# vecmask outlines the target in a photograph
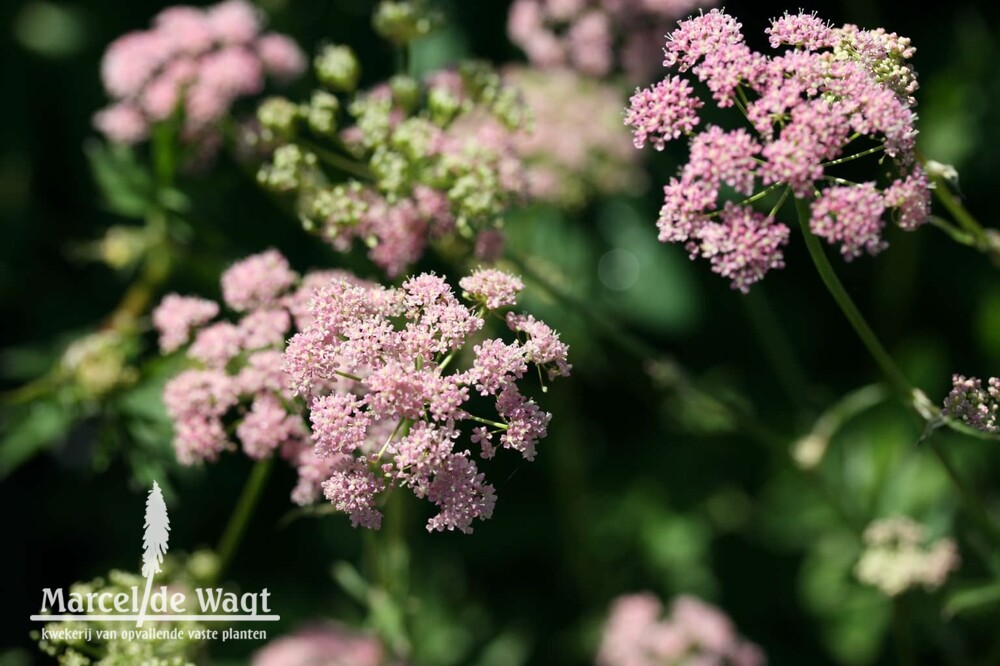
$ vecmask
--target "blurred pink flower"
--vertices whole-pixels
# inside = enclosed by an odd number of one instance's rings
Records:
[[[257,94],[263,89],[265,72],[282,83],[301,75],[306,65],[305,56],[290,38],[273,33],[258,38],[262,28],[262,16],[251,4],[242,0],[228,0],[207,9],[184,6],[170,7],[157,14],[150,30],[131,32],[117,39],[106,49],[101,66],[102,79],[113,104],[95,115],[94,126],[111,140],[122,143],[136,143],[146,138],[149,124],[164,120],[183,107],[186,123],[182,135],[189,142],[201,138],[214,122],[223,117],[238,98]]]
[[[377,639],[351,630],[338,624],[329,624],[303,629],[291,634],[274,639],[254,653],[251,659],[251,666],[386,666],[384,651]]]
[[[767,661],[759,648],[738,636],[730,619],[718,609],[693,597],[681,596],[674,599],[669,615],[661,618],[664,606],[651,592],[621,596],[613,602],[610,615],[605,625],[596,663],[600,666],[690,666],[694,664],[712,664],[718,666],[763,666]]]
[[[653,69],[649,64],[659,51],[661,38],[677,20],[699,8],[716,4],[713,0],[515,0],[510,9],[507,27],[508,37],[524,51],[532,65],[542,68],[568,67],[591,77],[604,77],[622,68],[633,82],[645,81]]]

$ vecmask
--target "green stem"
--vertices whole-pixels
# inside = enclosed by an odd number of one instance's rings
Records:
[[[358,382],[362,382],[364,380],[360,376],[349,373],[343,372],[336,369],[333,373],[343,378]]]
[[[231,562],[241,542],[250,519],[259,501],[273,465],[273,458],[256,462],[246,483],[235,508],[224,530],[216,551],[219,561],[216,579],[221,578]]]
[[[777,214],[785,203],[791,192],[790,188],[786,186],[781,196],[774,206],[773,206],[768,215],[768,219],[774,219]]]
[[[930,223],[943,231],[957,243],[978,249],[981,249],[980,244],[973,234],[967,232],[955,226],[946,220],[933,214],[929,219]]]
[[[796,197],[795,204],[806,245],[810,255],[823,282],[853,328],[894,389],[907,399],[909,404],[913,404],[913,388],[894,362],[864,318],[844,287],[826,256],[818,238],[813,233],[809,225],[810,217],[810,206],[807,200]]]
[[[857,186],[859,183],[842,178],[826,175],[828,176],[823,176],[823,180],[839,185],[848,186]]]
[[[897,655],[900,665],[907,666],[915,663],[907,609],[905,597],[901,596],[893,599],[892,604],[892,619],[893,633],[895,638]]]
[[[390,444],[395,438],[400,431],[409,420],[405,418],[400,418],[395,427],[379,451],[376,456],[376,460],[380,460],[382,456]]]
[[[362,163],[341,155],[314,142],[303,138],[299,138],[295,141],[300,144],[302,148],[314,153],[323,161],[332,167],[367,180],[372,180],[374,177],[369,167]]]
[[[841,164],[856,160],[864,157],[884,150],[885,148],[883,144],[845,157],[821,163],[823,167],[835,166]]]
[[[963,229],[975,239],[976,247],[981,250],[987,249],[989,243],[984,228],[964,206],[950,189],[950,185],[941,176],[931,176],[935,186],[933,190],[936,198],[944,206],[959,225]]]
[[[796,206],[807,247],[820,275],[831,294],[893,387],[923,418],[927,419],[928,405],[922,404],[928,402],[921,392],[915,391],[892,360],[847,293],[828,260],[818,240],[809,227],[810,208],[808,201],[796,197]],[[931,448],[958,492],[966,507],[996,543],[1000,545],[1000,529],[992,519],[976,495],[972,492],[940,446],[931,441]],[[933,430],[924,439],[929,440]]]
[[[458,350],[457,349],[451,351],[441,362],[439,365],[439,371],[442,372],[445,370],[452,361],[456,355]]]
[[[59,383],[61,375],[60,370],[58,366],[51,369],[43,375],[34,379],[23,385],[0,393],[0,402],[8,404],[21,404],[30,402],[50,392]]]
[[[508,425],[469,414],[467,417],[471,420],[498,428],[499,429],[506,430],[510,427]]]
[[[781,187],[785,187],[785,183],[776,183],[736,203],[737,205],[742,206],[748,205],[756,202],[770,194],[772,192]],[[713,217],[721,214],[722,210],[717,210],[708,214],[709,217]]]

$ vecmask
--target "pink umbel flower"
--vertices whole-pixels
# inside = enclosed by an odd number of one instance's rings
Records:
[[[502,256],[505,246],[505,239],[503,233],[496,229],[484,229],[477,234],[474,247],[474,256],[478,259],[487,262],[495,262]]]
[[[715,664],[719,666],[763,666],[767,661],[760,649],[738,635],[732,622],[722,611],[694,597],[681,595],[673,601],[669,614],[663,617],[664,606],[654,594],[646,592],[621,596],[613,602],[609,617],[605,624],[596,662],[599,666],[683,666],[689,664]]]
[[[969,378],[956,374],[952,378],[952,388],[945,400],[942,412],[945,417],[958,420],[973,428],[988,433],[1000,433],[1000,423],[998,423],[998,411],[1000,411],[1000,379],[990,376],[984,389],[982,379],[973,377]]]
[[[224,44],[247,44],[254,40],[260,29],[261,20],[257,9],[248,0],[226,0],[209,8],[206,13],[206,19],[209,28],[216,40]]]
[[[472,532],[472,522],[491,517],[496,494],[475,462],[472,449],[480,449],[490,458],[495,450],[485,443],[498,433],[501,446],[516,450],[528,461],[534,457],[536,444],[546,436],[550,417],[517,386],[531,374],[526,371],[532,363],[552,378],[569,374],[566,346],[552,329],[529,315],[508,314],[507,323],[517,340],[490,338],[474,343],[485,327],[485,312],[514,304],[516,294],[523,286],[519,278],[489,269],[475,272],[460,282],[474,305],[463,304],[443,278],[429,273],[407,279],[400,288],[377,287],[340,278],[317,290],[309,308],[310,322],[289,341],[283,360],[291,388],[310,401],[310,420],[317,457],[332,460],[330,477],[321,484],[325,496],[357,526],[378,528],[381,522],[380,497],[404,487],[435,504],[439,512],[427,522],[427,529]],[[485,398],[494,397],[496,417],[489,418],[466,411],[472,391]],[[471,366],[462,371],[457,367],[465,349],[472,352]]]
[[[271,249],[260,254],[249,257],[236,263],[224,272],[221,279],[223,297],[227,305],[234,310],[241,311],[264,307],[272,304],[297,281],[298,276],[290,267],[287,260],[276,250]]]
[[[658,42],[676,20],[699,8],[715,4],[712,0],[515,0],[510,9],[507,27],[508,37],[524,51],[532,65],[541,68],[569,68],[591,77],[604,77],[621,68],[633,82],[645,80],[652,71],[648,57],[657,47]]]
[[[168,294],[152,313],[152,322],[159,334],[159,344],[162,351],[166,353],[174,351],[189,341],[191,330],[213,319],[219,312],[218,304],[204,299]]]
[[[782,248],[788,242],[789,228],[744,206],[737,206],[728,201],[720,216],[720,222],[707,222],[691,235],[695,238],[686,246],[692,257],[701,256],[709,259],[714,272],[731,280],[734,288],[746,293],[751,285],[762,279],[770,270],[784,267]]]
[[[271,641],[254,653],[251,659],[251,666],[387,666],[385,652],[376,637],[357,632],[338,624],[331,623],[302,629]]]
[[[664,188],[664,204],[657,222],[662,242],[684,243],[691,256],[708,258],[714,272],[730,279],[733,287],[745,292],[769,271],[784,266],[782,247],[787,243],[790,228],[776,219],[788,194],[811,202],[810,231],[840,249],[845,260],[882,251],[887,245],[882,235],[891,210],[900,228],[912,230],[927,222],[930,212],[929,181],[915,158],[915,75],[907,60],[914,54],[908,40],[882,30],[866,31],[851,25],[833,28],[813,14],[788,14],[773,20],[766,32],[777,54],[756,53],[746,43],[740,22],[725,12],[716,9],[679,23],[665,43],[663,65],[673,71],[658,83],[634,94],[625,117],[638,148],[649,142],[661,151],[668,142],[688,136],[689,159]],[[716,106],[723,109],[736,106],[755,132],[709,125],[697,134],[702,106],[686,76],[694,77],[707,87]],[[847,181],[833,174],[840,164],[878,153],[891,157],[896,178],[887,183]],[[774,205],[768,216],[756,214],[746,205],[769,196]],[[748,198],[740,202],[727,201],[726,185]]]
[[[636,148],[642,148],[648,140],[658,150],[663,150],[667,141],[679,138],[681,135],[690,133],[699,122],[697,111],[704,103],[694,95],[692,86],[686,79],[675,76],[669,76],[649,89],[638,90],[632,97],[626,113],[625,123],[634,128],[634,143]]]
[[[466,298],[481,302],[490,310],[494,310],[516,304],[518,293],[524,289],[524,285],[520,278],[500,270],[482,268],[459,280],[459,286],[464,290]]]
[[[815,13],[807,14],[803,12],[792,14],[786,12],[782,17],[773,19],[770,27],[765,30],[772,48],[777,48],[783,44],[802,48],[809,51],[814,51],[826,48],[832,48],[838,45],[839,39],[836,33],[829,24],[821,20]]]
[[[156,16],[150,29],[126,34],[115,41],[106,49],[101,66],[102,81],[113,104],[95,115],[94,126],[112,141],[132,144],[146,139],[149,125],[164,120],[183,107],[185,124],[182,135],[190,141],[200,140],[239,98],[259,93],[263,87],[265,72],[280,82],[287,82],[301,75],[306,65],[305,55],[289,37],[273,33],[260,36],[263,25],[262,15],[246,0],[227,0],[207,9],[185,6],[169,7]]]
[[[315,287],[342,273],[321,272],[308,274],[300,281],[283,256],[273,249],[235,263],[222,277],[222,290],[230,309],[243,315],[237,321],[215,320],[222,308],[216,303],[198,298],[168,294],[154,311],[153,322],[160,335],[161,351],[169,354],[194,340],[184,351],[190,366],[168,381],[164,390],[164,404],[174,424],[174,447],[179,461],[187,466],[216,460],[221,453],[239,448],[254,460],[278,454],[299,470],[300,480],[292,498],[298,502],[313,502],[319,498],[320,484],[333,474],[327,461],[320,463],[310,456],[309,431],[304,415],[305,406],[296,401],[281,367],[286,337],[293,325],[300,326]]]
[[[238,447],[253,460],[281,455],[299,472],[292,500],[302,505],[326,499],[356,526],[379,529],[382,518],[380,505],[385,493],[406,487],[438,508],[427,529],[471,532],[473,522],[491,517],[496,493],[477,466],[472,448],[491,458],[499,445],[532,460],[551,418],[518,386],[537,376],[552,379],[569,374],[568,349],[554,330],[530,315],[507,313],[508,340],[485,337],[486,313],[514,305],[523,283],[517,276],[482,268],[460,281],[471,304],[462,303],[445,279],[429,273],[407,279],[400,288],[383,288],[342,271],[313,272],[300,279],[280,253],[272,249],[237,262],[221,276],[223,296],[236,321],[213,320],[221,309],[213,302],[170,294],[153,315],[164,352],[176,350],[195,337],[184,353],[191,365],[166,383],[163,402],[174,424],[174,449],[185,466],[210,461]],[[466,410],[472,394],[495,399],[495,417],[487,418]],[[468,366],[461,370],[459,360],[468,357]]]
[[[844,258],[851,259],[861,255],[865,251],[872,255],[877,254],[887,246],[882,238],[884,199],[873,182],[848,186],[833,186],[823,190],[813,203],[810,225],[812,232],[833,244],[839,244]]]
[[[923,168],[919,164],[914,166],[912,172],[903,179],[898,179],[884,190],[885,203],[887,208],[893,208],[898,210],[897,225],[906,230],[913,230],[925,223],[930,218],[931,206],[931,185]]]
[[[308,64],[304,54],[296,42],[289,37],[278,33],[270,33],[261,37],[258,43],[258,53],[266,72],[277,80],[282,82],[294,80],[304,73]]]
[[[244,336],[240,328],[229,322],[216,322],[199,331],[187,352],[188,356],[199,361],[207,367],[224,368],[230,360],[236,357],[243,349]]]
[[[138,107],[128,103],[118,103],[101,110],[94,117],[94,126],[111,140],[120,143],[135,143],[141,141],[147,137],[149,132],[149,124]]]

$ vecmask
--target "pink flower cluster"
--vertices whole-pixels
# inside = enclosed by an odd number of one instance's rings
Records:
[[[252,655],[251,666],[386,666],[386,655],[377,638],[354,632],[337,624],[328,624],[303,629],[271,641]]]
[[[637,149],[650,142],[659,151],[670,141],[689,135],[690,159],[664,188],[665,201],[658,220],[661,241],[684,243],[692,257],[709,257],[714,271],[731,279],[733,287],[745,291],[772,269],[782,267],[789,228],[774,219],[784,195],[768,217],[753,212],[747,205],[780,188],[800,199],[812,199],[810,230],[839,248],[846,260],[884,250],[883,230],[890,210],[901,228],[911,230],[928,221],[930,209],[930,184],[914,155],[916,77],[907,61],[914,53],[907,40],[882,30],[868,31],[849,25],[835,29],[811,14],[786,15],[774,20],[767,31],[772,47],[791,46],[773,56],[755,52],[746,43],[738,21],[718,9],[679,23],[667,40],[663,65],[675,71],[650,88],[636,90],[624,120],[632,129]],[[840,165],[878,152],[892,157],[898,176],[881,188],[875,181],[855,183],[830,173]],[[698,134],[703,103],[684,73],[690,73],[707,88],[719,108],[737,107],[754,132],[709,125]],[[725,187],[748,197],[739,203],[719,203]]]
[[[599,666],[685,666],[697,664],[724,666],[763,666],[767,660],[757,646],[742,639],[737,633],[730,619],[719,610],[693,597],[680,596],[673,601],[669,615],[662,619],[663,605],[651,592],[621,596],[614,601],[604,631],[596,661]]]
[[[293,80],[306,69],[306,58],[294,41],[275,32],[261,35],[262,22],[257,10],[247,0],[227,0],[206,9],[187,6],[176,6],[165,9],[155,17],[152,29],[125,34],[109,45],[102,60],[101,73],[106,91],[114,99],[111,105],[97,113],[94,119],[95,126],[111,140],[124,143],[136,143],[146,138],[151,124],[167,119],[182,105],[184,112],[184,134],[189,139],[203,135],[210,126],[224,115],[238,98],[262,92],[266,73],[279,81]]]
[[[520,91],[532,117],[531,127],[514,134],[514,149],[525,165],[529,198],[564,206],[581,205],[593,193],[613,193],[641,189],[644,174],[637,164],[641,155],[630,148],[626,139],[627,133],[621,122],[621,94],[617,87],[597,79],[584,76],[570,69],[542,70],[524,67],[513,67],[505,70],[505,79]]]
[[[698,8],[715,4],[714,0],[515,0],[510,9],[507,29],[509,38],[523,50],[533,65],[543,68],[569,67],[589,76],[602,77],[621,67],[633,81],[645,81],[652,72],[648,57],[657,50],[662,36],[673,22]]]
[[[338,271],[307,274],[301,281],[280,253],[272,249],[237,262],[222,275],[221,283],[224,303],[233,311],[243,314],[236,323],[223,320],[210,323],[221,310],[216,302],[173,294],[166,296],[153,313],[153,324],[159,333],[161,350],[167,354],[188,345],[184,354],[193,365],[170,380],[164,388],[164,402],[175,427],[174,447],[180,463],[188,465],[217,459],[221,452],[234,449],[233,434],[247,456],[260,460],[277,452],[299,470],[299,481],[292,498],[301,505],[318,499],[321,484],[329,475],[328,463],[314,456],[302,405],[295,400],[282,369],[282,351],[293,326],[298,330],[310,321],[307,305],[315,288],[334,279],[355,279]]]
[[[485,312],[514,304],[522,284],[518,278],[492,269],[480,269],[459,282],[471,306],[462,303],[443,278],[427,273],[406,280],[400,288],[385,288],[338,279],[316,292],[309,309],[311,321],[289,341],[283,360],[292,390],[310,399],[310,418],[316,453],[321,460],[331,462],[332,474],[323,484],[324,493],[336,508],[348,514],[353,524],[377,529],[381,523],[378,498],[392,487],[405,487],[436,505],[439,512],[427,522],[428,530],[459,530],[469,534],[473,520],[490,517],[496,494],[478,468],[468,443],[479,446],[481,459],[493,458],[497,446],[517,450],[526,460],[534,459],[536,443],[546,436],[550,415],[519,390],[518,382],[528,376],[529,363],[536,365],[549,379],[570,374],[566,347],[555,331],[529,315],[506,314],[506,323],[517,339],[490,338],[473,345],[472,338],[483,329]],[[496,420],[471,413],[489,402],[479,398],[493,398]],[[462,352],[471,359],[466,370],[456,370]]]
[[[998,411],[1000,411],[1000,378],[992,377],[988,379],[987,388],[983,388],[981,379],[969,378],[957,374],[952,377],[952,388],[944,402],[943,415],[949,418],[960,420],[971,427],[987,433],[1000,433],[1000,423],[998,423]]]

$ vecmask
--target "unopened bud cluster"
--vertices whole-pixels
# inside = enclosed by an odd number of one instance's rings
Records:
[[[324,86],[299,104],[279,97],[266,100],[258,109],[261,143],[273,146],[269,160],[258,169],[258,182],[265,188],[293,197],[303,225],[343,252],[359,243],[368,249],[370,258],[390,276],[398,276],[421,257],[429,242],[451,236],[472,241],[480,231],[497,227],[505,210],[526,190],[522,166],[514,151],[513,133],[528,122],[519,94],[483,63],[467,62],[454,71],[437,72],[421,81],[401,74],[367,91],[352,94],[360,68],[348,47],[327,45],[315,59],[317,77]]]

